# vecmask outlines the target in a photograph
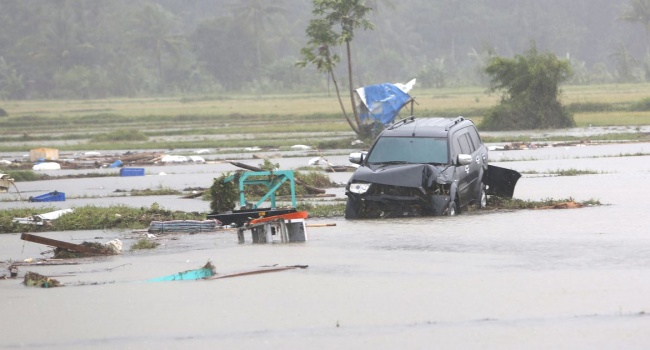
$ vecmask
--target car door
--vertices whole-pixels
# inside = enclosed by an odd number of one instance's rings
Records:
[[[475,149],[469,135],[469,128],[465,128],[460,130],[453,135],[453,141],[455,145],[456,155],[456,161],[459,154],[466,154],[472,156],[472,161],[466,165],[456,164],[456,169],[457,189],[461,206],[465,206],[469,202],[475,198],[477,192],[476,187],[478,184],[478,173],[479,175],[481,165],[479,152]]]

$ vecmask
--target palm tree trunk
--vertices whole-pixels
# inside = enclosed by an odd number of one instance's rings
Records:
[[[351,104],[353,110],[354,116],[357,126],[357,128],[353,128],[358,135],[362,137],[368,136],[364,134],[360,134],[360,132],[363,132],[363,126],[358,114],[357,110],[355,107],[354,92],[352,71],[351,52],[350,45],[350,41],[346,41],[346,47],[348,62],[348,69],[349,85]]]
[[[330,70],[330,74],[333,84],[335,88],[339,103],[342,111],[348,123],[354,132],[358,135],[359,135],[360,131],[358,127],[352,122],[347,113],[344,105],[342,101],[339,88],[336,80],[334,74],[333,70]]]

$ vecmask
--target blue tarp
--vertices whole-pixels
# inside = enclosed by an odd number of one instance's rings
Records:
[[[358,90],[357,92],[362,103],[360,106],[359,114],[362,122],[368,118],[379,121],[385,125],[391,123],[395,118],[403,106],[411,99],[410,95],[394,84],[384,83],[383,84],[371,85]]]

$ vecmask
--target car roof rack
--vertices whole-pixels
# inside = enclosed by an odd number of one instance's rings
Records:
[[[459,123],[465,120],[465,118],[461,116],[459,116],[455,118],[446,126],[445,131],[449,131],[450,128]]]
[[[392,124],[388,129],[391,130],[400,126],[413,122],[415,119],[415,117],[413,116],[409,116],[409,117],[402,119]]]

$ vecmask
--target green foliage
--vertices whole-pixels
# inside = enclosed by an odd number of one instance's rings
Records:
[[[272,171],[278,169],[279,169],[279,163],[272,163],[269,159],[265,159],[264,158],[263,163],[259,164],[258,165],[259,168],[265,171]]]
[[[5,233],[14,233],[35,231],[45,229],[41,226],[31,225],[22,225],[11,222],[13,218],[20,218],[29,217],[36,214],[57,210],[52,207],[41,207],[39,208],[13,208],[0,210],[0,232]]]
[[[52,229],[57,231],[68,230],[117,229],[136,229],[148,227],[151,221],[184,220],[189,220],[204,219],[206,215],[197,213],[177,212],[166,210],[155,203],[148,208],[144,207],[139,208],[135,208],[122,205],[114,205],[107,208],[94,206],[87,206],[75,208],[73,212],[62,216],[53,222]]]
[[[524,55],[517,55],[512,59],[497,57],[493,58],[486,69],[486,73],[491,77],[489,92],[502,91],[502,99],[499,105],[490,110],[481,124],[481,128],[489,130],[518,130],[533,129],[562,128],[576,126],[572,116],[559,101],[559,84],[570,78],[571,70],[568,61],[558,59],[553,53],[539,54],[534,44]]]
[[[99,134],[92,137],[91,142],[112,142],[135,141],[147,141],[148,137],[140,131],[134,130],[128,130],[120,129],[103,134]]]
[[[308,41],[307,46],[301,49],[302,60],[296,64],[301,67],[305,67],[309,64],[314,65],[319,72],[328,74],[334,85],[341,110],[353,131],[361,138],[369,139],[370,133],[369,128],[361,122],[356,110],[353,95],[353,73],[351,57],[351,44],[356,29],[370,30],[374,28],[373,24],[365,17],[371,12],[372,8],[365,5],[364,0],[312,0],[314,18],[309,23],[306,30]],[[334,69],[340,58],[334,51],[335,46],[345,44],[347,57],[348,85],[354,118],[349,116],[342,101],[341,94],[335,76]]]
[[[38,181],[42,179],[41,175],[33,171],[29,170],[10,170],[4,171],[5,170],[2,171],[9,175],[16,181],[14,182],[33,181]]]
[[[174,189],[168,188],[161,188],[154,189],[132,190],[131,189],[130,195],[133,196],[149,196],[170,195],[180,195],[183,193],[182,192]]]
[[[230,173],[224,173],[219,177],[214,179],[213,183],[209,190],[211,199],[210,208],[213,213],[222,213],[232,211],[239,201],[238,179],[241,172],[236,172],[232,181],[227,182],[223,181],[230,176]]]
[[[141,238],[135,243],[131,246],[130,250],[134,251],[136,250],[149,249],[153,249],[160,245],[156,242],[147,238]]]
[[[335,187],[338,185],[331,181],[330,177],[321,171],[309,171],[305,173],[304,172],[296,171],[294,176],[299,179],[308,185],[319,188],[326,188]],[[302,186],[297,185],[298,189]]]
[[[642,100],[633,104],[630,108],[631,111],[650,111],[650,98],[646,98]]]
[[[345,203],[322,204],[316,205],[312,203],[302,202],[298,203],[297,210],[302,211],[308,211],[310,219],[311,218],[342,217],[345,212]]]

